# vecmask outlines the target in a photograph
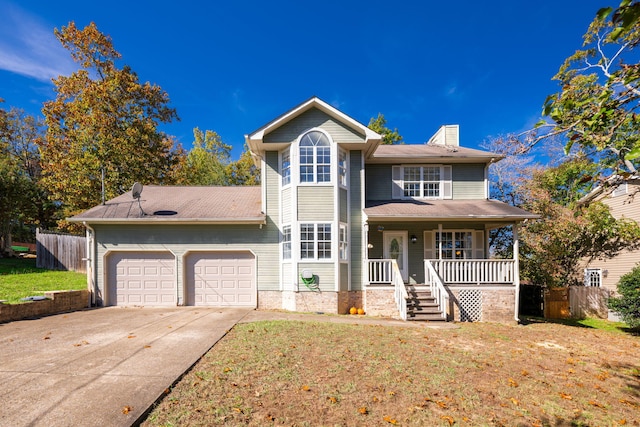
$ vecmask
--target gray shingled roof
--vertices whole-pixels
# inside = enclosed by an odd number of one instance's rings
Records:
[[[458,160],[468,159],[476,161],[482,159],[488,162],[492,159],[498,160],[502,158],[503,156],[491,152],[473,149],[457,146],[448,146],[433,144],[400,144],[396,145],[380,145],[371,157],[369,162],[379,162],[396,160],[405,161],[440,161],[443,159],[460,159]]]
[[[481,199],[483,200],[419,200],[367,201],[364,212],[370,219],[387,220],[417,220],[421,219],[428,220],[434,219],[453,220],[499,220],[516,221],[537,218],[539,216],[499,201]]]
[[[138,201],[133,199],[130,191],[106,202],[105,205],[99,205],[69,219],[73,222],[101,223],[136,222],[140,223],[167,222],[249,223],[265,223],[266,217],[261,210],[261,190],[259,186],[222,187],[206,186],[150,186],[144,186],[141,196],[140,203],[145,214],[141,214]]]

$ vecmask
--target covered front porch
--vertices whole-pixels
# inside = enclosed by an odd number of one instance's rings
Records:
[[[519,270],[518,265],[519,248],[518,223],[537,216],[515,207],[493,200],[431,200],[369,201],[365,210],[365,235],[367,251],[364,268],[365,296],[369,313],[383,312],[385,307],[393,306],[393,313],[383,313],[407,320],[488,321],[511,322],[518,319]],[[508,226],[512,235],[513,246],[510,259],[492,259],[489,238],[491,230]]]

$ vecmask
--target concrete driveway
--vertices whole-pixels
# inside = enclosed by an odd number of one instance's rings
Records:
[[[238,322],[252,310],[246,309],[228,309],[185,307],[163,308],[127,308],[109,307],[8,323],[0,324],[0,426],[128,426],[137,421],[153,402]]]

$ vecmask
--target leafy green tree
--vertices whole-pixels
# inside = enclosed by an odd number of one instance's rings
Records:
[[[637,49],[640,38],[640,5],[637,1],[623,0],[617,9],[609,7],[600,9],[583,38],[583,49],[578,50],[565,61],[554,78],[558,81],[562,90],[547,97],[542,114],[552,120],[538,123],[539,129],[548,128],[549,132],[533,139],[533,143],[551,135],[562,135],[566,137],[566,151],[577,145],[598,165],[598,169],[606,175],[617,174],[623,177],[637,172],[640,155],[640,116],[638,112],[640,97],[640,66]]]
[[[640,329],[640,266],[636,266],[633,270],[621,277],[617,287],[617,291],[620,296],[610,298],[608,301],[609,308],[621,315],[623,320],[632,328]]]
[[[245,144],[245,149],[238,160],[229,164],[226,169],[227,181],[229,185],[260,185],[260,177],[259,172],[255,164],[252,156],[247,146]]]
[[[383,114],[379,113],[376,118],[371,118],[367,127],[383,136],[382,143],[388,145],[395,144],[402,144],[403,140],[402,136],[398,132],[397,127],[392,130],[386,126],[387,122]]]
[[[540,219],[527,221],[521,228],[521,269],[523,276],[535,283],[553,287],[576,285],[581,284],[581,266],[583,262],[598,259],[608,259],[624,249],[634,249],[640,247],[640,227],[636,222],[624,218],[616,219],[610,214],[608,206],[598,202],[581,207],[576,207],[575,202],[584,192],[589,180],[584,177],[585,168],[583,164],[586,160],[579,158],[557,167],[535,172],[532,179],[521,187],[524,201],[522,207],[539,215]]]
[[[47,126],[46,138],[41,142],[43,181],[51,193],[52,200],[61,203],[64,215],[70,217],[101,202],[101,172],[104,171],[105,198],[111,198],[127,190],[136,181],[148,184],[169,184],[175,181],[174,168],[180,165],[184,152],[172,139],[158,130],[158,125],[177,119],[176,111],[169,106],[169,97],[161,88],[148,82],[140,83],[137,75],[127,66],[118,69],[117,62],[121,56],[114,48],[110,38],[99,31],[93,22],[83,29],[78,29],[74,22],[54,31],[56,36],[81,68],[69,76],[60,76],[54,80],[56,99],[45,103],[43,110]]]
[[[215,131],[207,130],[204,132],[197,127],[193,129],[194,139],[191,150],[188,151],[183,171],[180,175],[179,183],[186,185],[227,185],[226,169],[230,161],[230,154],[232,147],[224,143],[221,138]]]

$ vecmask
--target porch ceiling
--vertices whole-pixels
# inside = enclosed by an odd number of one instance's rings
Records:
[[[370,220],[387,221],[397,221],[401,220],[408,221],[431,220],[464,221],[473,220],[517,222],[527,219],[535,219],[539,216],[521,209],[496,200],[423,200],[367,201],[364,211]]]

